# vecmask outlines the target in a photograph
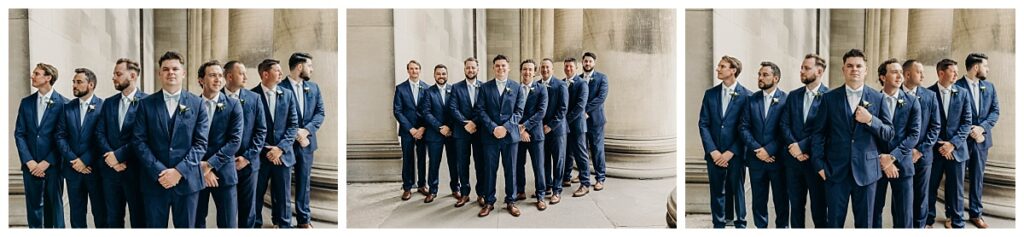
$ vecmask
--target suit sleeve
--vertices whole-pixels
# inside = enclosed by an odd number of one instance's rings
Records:
[[[883,98],[879,104],[878,112],[879,116],[872,116],[871,120],[869,123],[870,130],[876,137],[878,142],[884,144],[891,140],[895,138],[895,132],[892,126],[892,116],[886,108],[887,103]]]
[[[25,108],[26,103],[23,102],[20,106],[16,121],[15,131],[14,135],[17,148],[20,160],[23,165],[29,162],[35,160],[28,145],[29,141],[28,135],[26,130],[32,120],[26,113],[28,111]]]
[[[234,104],[230,115],[230,119],[227,125],[227,143],[218,150],[216,154],[209,159],[210,166],[219,171],[222,167],[226,169],[233,169],[233,166],[224,166],[228,164],[233,164],[234,159],[234,155],[240,147],[242,138],[243,121],[242,108],[239,104],[231,100],[228,101]]]
[[[264,147],[268,129],[263,104],[257,99],[254,104],[255,108],[253,112],[255,116],[254,119],[252,140],[249,141],[249,145],[243,156],[251,162],[255,161],[259,159],[258,155],[262,148]]]
[[[418,105],[418,109],[425,119],[430,126],[434,129],[440,129],[438,128],[444,125],[444,123],[438,117],[434,116],[432,106],[431,106],[434,102],[434,98],[430,95],[432,90],[428,90],[427,95],[423,99]]]
[[[482,125],[486,130],[487,133],[491,133],[497,125],[486,112],[486,101],[476,101],[474,108],[477,114],[476,118],[477,120],[478,126]],[[478,99],[483,100],[485,99],[485,92],[481,91]]]
[[[519,132],[516,128],[522,119],[527,95],[525,90],[519,87],[516,100],[516,104],[511,117],[504,125],[508,131],[512,131]]]
[[[448,112],[449,110],[452,117],[452,121],[453,125],[457,125],[461,126],[464,125],[466,120],[473,120],[473,118],[466,115],[462,114],[461,107],[461,100],[452,96],[447,102]],[[458,94],[458,89],[452,89],[456,91],[451,94]],[[467,94],[468,96],[468,89]]]
[[[917,145],[916,149],[921,152],[930,151],[934,146],[938,140],[941,127],[938,106],[938,102],[934,99],[922,101],[921,107],[923,111],[926,106],[930,108],[931,113],[929,113],[927,118],[924,117],[924,113],[922,112],[921,121],[923,123],[927,123],[926,131],[922,131],[923,140]]]
[[[208,134],[211,122],[207,114],[206,109],[202,109],[202,105],[196,105],[199,103],[194,103],[193,107],[197,110],[196,116],[197,116],[195,124],[192,125],[192,137],[190,140],[190,149],[184,159],[177,164],[175,164],[175,169],[182,175],[182,179],[186,180],[190,177],[202,177],[199,175],[192,174],[190,173],[198,169],[188,169],[191,167],[199,167],[200,162],[207,151],[208,143]]]
[[[830,122],[828,116],[830,108],[830,102],[824,99],[819,105],[817,113],[815,113],[809,128],[812,139],[811,158],[814,169],[815,172],[824,170],[827,178],[830,174],[830,171],[828,171],[824,153],[827,133],[826,128],[830,127]]]
[[[796,133],[792,131],[792,127],[791,110],[790,106],[795,103],[788,101],[796,96],[789,96],[786,100],[786,104],[782,107],[783,109],[780,115],[780,119],[779,123],[780,129],[780,137],[783,141],[785,146],[787,147],[791,144],[799,142],[796,138]],[[800,149],[803,150],[803,148]]]
[[[275,145],[283,150],[292,147],[296,138],[299,125],[298,117],[297,112],[297,106],[296,101],[290,100],[288,107],[289,112],[287,116],[285,133],[281,140]],[[281,97],[284,98],[289,98],[287,97]]]
[[[300,124],[301,127],[309,131],[310,135],[314,136],[322,125],[325,118],[325,110],[322,95],[320,89],[318,85],[314,85],[315,91],[315,103],[313,109],[313,115],[310,119],[310,121],[304,124]]]
[[[145,116],[145,108],[141,104],[136,113],[136,120],[133,132],[133,143],[137,152],[137,157],[144,170],[151,180],[157,180],[161,171],[168,169],[162,163],[158,162],[148,144],[147,128],[149,123],[150,116]]]
[[[964,111],[961,114],[961,121],[960,125],[957,129],[955,135],[951,138],[951,142],[955,145],[960,144],[966,144],[966,140],[970,132],[971,122],[974,116],[973,111],[970,107],[969,101],[967,98],[963,98],[964,103],[961,103],[961,111]],[[962,97],[966,97],[966,93],[961,93]],[[960,147],[955,147],[955,149],[963,149]]]
[[[605,100],[608,95],[608,82],[607,77],[604,77],[603,83],[600,84],[595,92],[589,92],[592,93],[597,93],[593,99],[588,102],[586,109],[588,115],[605,102]]]
[[[396,87],[393,103],[393,112],[395,117],[399,124],[400,129],[399,133],[406,133],[413,128],[415,127],[408,118],[406,118],[402,111],[404,101],[402,100],[401,95],[400,87]]]
[[[60,124],[63,116],[64,103],[68,101],[62,99],[60,100],[55,100],[54,106],[58,107],[54,110],[60,115],[56,118],[55,125]],[[50,168],[58,168],[60,167],[58,163],[61,162],[57,159],[61,156],[59,155],[51,155],[44,158],[50,164]],[[54,136],[57,134],[52,134],[50,136]]]
[[[577,96],[577,103],[571,104],[567,106],[569,106],[567,114],[567,118],[578,118],[582,116],[581,114],[587,109],[587,104],[586,106],[589,91],[589,87],[581,85],[577,87],[579,92]]]
[[[548,93],[548,103],[556,103],[555,111],[545,111],[545,113],[554,113],[553,119],[546,124],[549,127],[554,128],[565,121],[566,115],[568,108],[568,104],[567,106],[569,100],[568,95],[568,87],[563,85],[559,90],[557,97],[552,97]]]
[[[985,120],[980,121],[980,125],[984,128],[985,132],[991,134],[991,130],[995,125],[998,120],[1000,113],[1000,108],[997,95],[996,94],[996,90],[992,87],[992,102],[989,109],[989,113]]]
[[[754,136],[751,132],[751,122],[752,124],[750,113],[744,113],[740,118],[740,126],[739,130],[742,141],[748,149],[753,150],[764,147],[760,144],[759,144]],[[749,104],[745,103],[740,106],[747,107]],[[744,108],[748,110],[750,108]]]
[[[709,97],[706,93],[703,99],[701,108],[699,113],[698,124],[698,128],[702,142],[702,144],[705,153],[709,154],[715,151],[720,151],[714,141],[711,131],[710,125],[712,117],[711,113]]]
[[[96,124],[97,128],[95,136],[95,144],[100,149],[99,154],[105,154],[103,153],[114,151],[111,147],[110,143],[107,138],[107,133],[106,129],[108,125],[106,124],[107,108],[109,106],[103,106],[100,111],[99,121]]]
[[[540,109],[535,113],[524,123],[528,131],[529,130],[539,127],[537,126],[542,126],[544,117],[546,112],[548,101],[548,97],[545,89],[539,89],[537,99],[539,100],[537,105]],[[526,96],[523,97],[526,98]],[[525,100],[524,103],[525,106]]]
[[[64,111],[61,111],[60,116],[57,117],[56,126],[55,132],[56,131],[55,137],[57,142],[58,152],[63,158],[63,160],[69,162],[78,158],[78,157],[73,151],[67,140],[69,136],[68,131],[69,130],[66,118]],[[52,162],[51,165],[55,165]]]
[[[910,113],[908,127],[907,135],[895,150],[909,155],[905,156],[896,156],[897,159],[913,159],[911,149],[913,149],[916,144],[920,139],[921,133],[920,129],[921,121],[921,112],[920,103],[914,102],[913,101]],[[911,167],[899,167],[904,169],[908,169]]]

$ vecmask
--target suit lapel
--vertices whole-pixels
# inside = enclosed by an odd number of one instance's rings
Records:
[[[724,98],[722,98],[722,93],[723,87],[720,83],[719,87],[718,85],[715,90],[712,90],[713,93],[711,99],[713,102],[713,106],[710,106],[713,113],[719,117],[720,119],[724,119],[725,115],[725,113],[723,113],[721,104],[724,103]]]

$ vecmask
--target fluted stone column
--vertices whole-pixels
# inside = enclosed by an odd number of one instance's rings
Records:
[[[486,58],[480,60],[480,72],[486,72],[491,77],[483,78],[486,81],[492,79],[493,75],[492,59],[498,54],[502,54],[509,58],[510,69],[508,74],[508,78],[516,80],[520,79],[520,74],[518,65],[520,61],[524,59],[521,52],[523,46],[521,37],[522,31],[522,24],[521,20],[522,10],[516,9],[488,9],[486,12],[486,37],[488,40],[486,47],[487,54]]]
[[[989,57],[988,64],[990,69],[987,80],[995,85],[1000,105],[1000,117],[992,131],[993,148],[990,148],[984,176],[983,201],[985,214],[1009,218],[1015,217],[1015,125],[1014,121],[1016,113],[1014,108],[1015,86],[1015,15],[1013,10],[969,9],[956,9],[953,14],[953,33],[951,58],[960,62],[960,74],[968,74],[963,61],[970,52],[983,52]]]
[[[937,62],[951,54],[953,37],[953,9],[915,9],[910,11],[908,22],[908,38],[906,59],[917,59],[924,67],[924,77],[923,86],[930,86],[937,81],[937,75],[935,70],[935,66]]]
[[[8,58],[8,118],[8,127],[13,131],[16,121],[16,115],[22,98],[34,92],[30,83],[30,75],[35,63],[30,61],[29,42],[31,38],[29,34],[29,11],[25,9],[8,9],[9,18],[8,27],[9,31]],[[8,184],[9,190],[8,203],[14,203],[25,198],[24,185],[21,168],[21,163],[12,131],[9,137],[8,146]],[[27,225],[25,208],[12,205],[8,206],[9,215],[8,219],[11,226],[17,225],[22,226]]]
[[[153,9],[153,53],[151,56],[152,63],[151,67],[143,67],[142,70],[148,70],[152,72],[152,77],[143,84],[151,85],[152,90],[146,90],[146,92],[151,93],[162,88],[159,78],[159,58],[167,51],[176,51],[180,53],[186,53],[188,48],[187,26],[189,13],[184,9]]]
[[[273,57],[274,44],[273,40],[274,30],[274,10],[270,9],[231,9],[228,14],[228,33],[227,37],[230,43],[227,48],[227,58],[240,61],[247,67],[247,77],[246,88],[252,88],[256,86],[260,83],[260,79],[257,67],[262,60]],[[283,65],[282,69],[287,71],[287,65]]]
[[[554,12],[554,42],[553,57],[555,69],[553,74],[560,78],[564,78],[563,65],[563,60],[568,57],[572,57],[579,59],[583,52],[582,44],[583,32],[583,9],[556,9]]]
[[[836,88],[844,84],[844,77],[841,69],[843,64],[842,56],[848,51],[853,48],[864,49],[866,44],[865,39],[865,9],[831,9],[830,12],[830,20],[829,25],[831,33],[827,39],[831,42],[831,46],[828,50],[830,54],[828,62],[827,73],[831,79],[827,85],[831,88]]]

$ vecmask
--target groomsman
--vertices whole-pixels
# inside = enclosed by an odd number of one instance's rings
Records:
[[[954,81],[957,74],[957,62],[949,59],[943,59],[937,63],[938,82],[928,89],[938,95],[941,126],[937,142],[932,150],[938,154],[933,160],[932,171],[929,185],[928,202],[929,209],[925,228],[930,228],[934,221],[936,214],[935,204],[940,180],[945,176],[944,197],[962,197],[963,193],[964,173],[966,163],[969,158],[969,152],[967,148],[967,140],[971,130],[971,123],[974,116],[970,106],[971,101],[965,88],[955,85]],[[945,228],[964,228],[963,211],[963,198],[946,198],[944,202],[946,219]]]
[[[281,83],[281,87],[292,91],[297,105],[299,124],[296,137],[296,141],[293,146],[296,161],[295,172],[296,188],[295,209],[298,228],[312,228],[310,206],[310,188],[311,171],[314,160],[314,152],[318,147],[316,134],[325,119],[325,111],[319,86],[315,83],[310,81],[313,70],[313,59],[308,53],[296,52],[291,55],[288,62],[290,74],[285,81]]]
[[[564,60],[564,71],[566,78],[562,80],[568,85],[569,97],[569,102],[566,117],[568,131],[567,135],[566,156],[566,163],[564,169],[562,187],[569,187],[573,161],[579,170],[579,179],[581,183],[580,187],[573,193],[573,197],[580,197],[589,193],[590,182],[589,175],[589,154],[586,143],[586,137],[587,127],[585,113],[589,89],[586,83],[576,74],[577,66],[576,59],[571,57]]]
[[[957,86],[967,89],[972,115],[971,128],[967,142],[967,149],[970,153],[966,164],[967,176],[969,180],[969,202],[968,213],[972,224],[979,228],[987,228],[988,224],[984,220],[982,216],[983,212],[982,197],[984,174],[988,156],[988,151],[992,145],[992,130],[999,118],[1000,109],[995,86],[990,82],[986,81],[988,70],[988,57],[981,53],[971,53],[966,57],[965,66],[969,72],[956,82]]]
[[[521,142],[518,148],[518,155],[516,159],[516,187],[517,193],[516,200],[526,200],[526,161],[528,152],[535,179],[535,191],[534,195],[538,201],[535,205],[537,209],[542,211],[548,208],[544,200],[546,187],[543,161],[545,137],[543,131],[543,119],[546,112],[548,101],[547,89],[534,80],[536,64],[533,60],[527,59],[520,64],[521,72],[521,83],[526,95],[526,101],[523,112],[523,118],[520,122],[519,127]]]
[[[106,99],[100,107],[100,119],[97,123],[95,144],[99,150],[103,164],[98,167],[102,180],[102,190],[107,210],[107,226],[111,228],[125,228],[124,221],[127,207],[132,228],[145,228],[145,211],[140,184],[142,167],[132,147],[134,125],[136,120],[135,116],[140,100],[149,95],[139,90],[136,85],[138,76],[141,71],[139,63],[127,58],[120,58],[115,64],[112,81],[115,89],[121,92]]]
[[[702,102],[698,125],[707,164],[710,186],[712,221],[714,228],[724,228],[726,223],[725,217],[727,188],[731,188],[735,194],[736,219],[734,223],[736,228],[746,228],[746,207],[744,194],[745,166],[743,159],[744,145],[739,133],[741,117],[744,113],[744,108],[751,93],[736,81],[736,77],[740,74],[742,67],[741,62],[735,58],[727,55],[722,57],[716,68],[717,78],[723,82],[705,91]]]
[[[819,175],[827,182],[828,192],[828,222],[832,228],[842,228],[845,222],[848,208],[852,200],[856,228],[867,228],[871,226],[877,180],[881,178],[881,163],[887,160],[878,158],[887,142],[893,138],[890,112],[885,109],[887,105],[880,93],[865,86],[866,64],[865,57],[859,49],[852,49],[843,55],[843,70],[845,82],[843,86],[825,94],[811,128],[814,134],[812,151],[824,151],[812,153],[812,161]]]
[[[929,180],[931,176],[933,157],[933,147],[938,139],[940,127],[939,106],[935,93],[921,86],[923,78],[923,64],[911,58],[903,63],[904,74],[906,80],[903,85],[903,90],[912,100],[916,100],[920,107],[921,120],[919,129],[921,134],[911,152],[912,160],[914,165],[913,188],[911,192],[913,196],[912,210],[913,210],[912,228],[924,228],[926,218],[929,208],[927,204],[929,189]]]
[[[183,55],[170,51],[161,56],[158,62],[160,66],[159,75],[163,90],[141,100],[137,113],[137,122],[133,130],[135,146],[143,173],[140,181],[146,205],[147,228],[167,228],[168,218],[173,211],[173,223],[176,228],[193,228],[195,223],[198,193],[204,187],[199,163],[207,150],[207,135],[210,125],[207,111],[203,109],[202,99],[183,89],[182,84],[185,76]]]
[[[423,99],[428,85],[418,79],[421,67],[418,61],[412,60],[407,64],[408,80],[396,86],[393,103],[393,112],[399,126],[399,133],[402,151],[402,200],[409,200],[412,196],[411,188],[415,182],[418,187],[418,192],[427,196],[428,192],[426,185],[426,144],[422,141],[425,131],[424,122],[418,110],[418,105]]]
[[[261,163],[259,154],[263,147],[267,134],[267,127],[263,103],[260,95],[244,88],[247,79],[245,75],[246,69],[245,65],[237,61],[230,61],[225,64],[226,86],[223,91],[229,98],[238,100],[242,108],[242,132],[241,143],[232,160],[238,176],[238,183],[236,187],[238,210],[238,228],[260,228],[256,223],[257,216],[263,216],[255,211],[257,205],[262,206],[263,200],[256,198],[257,181]]]
[[[477,78],[478,64],[477,59],[470,57],[464,60],[464,71],[466,79],[454,84],[451,93],[452,98],[448,105],[451,118],[451,127],[453,134],[455,146],[454,150],[460,190],[453,195],[457,200],[455,207],[461,207],[470,201],[469,194],[471,190],[469,179],[469,171],[470,155],[472,154],[476,177],[476,193],[478,197],[477,201],[479,205],[484,206],[481,184],[485,183],[482,156],[482,149],[480,141],[480,133],[477,133],[476,116],[474,108],[481,83]]]
[[[517,218],[521,214],[515,203],[516,186],[515,181],[515,170],[517,146],[520,141],[519,122],[522,117],[526,96],[525,92],[517,82],[508,80],[508,59],[503,55],[498,54],[492,61],[495,78],[483,85],[480,89],[479,100],[475,107],[478,122],[486,133],[481,135],[484,148],[485,182],[485,204],[479,213],[478,217],[485,217],[493,210],[496,199],[496,178],[499,162],[503,168],[505,192],[505,202],[508,212]]]
[[[202,89],[202,105],[205,110],[211,125],[208,135],[209,140],[207,150],[200,163],[203,180],[206,188],[200,191],[195,228],[206,228],[206,217],[208,212],[211,195],[216,206],[217,228],[238,228],[238,197],[236,187],[238,183],[238,175],[235,166],[235,156],[242,142],[243,124],[242,106],[237,99],[227,97],[221,92],[225,83],[222,68],[218,61],[214,60],[202,64],[198,71],[198,81]]]
[[[290,228],[292,215],[289,206],[292,168],[296,163],[293,147],[299,125],[295,97],[290,96],[292,91],[278,86],[282,75],[279,61],[271,59],[265,59],[259,64],[258,69],[261,79],[261,84],[251,90],[255,93],[261,95],[264,108],[264,119],[267,123],[267,136],[265,140],[265,145],[260,152],[260,170],[258,178],[256,195],[258,204],[267,191],[268,185],[270,185],[272,208],[272,222],[275,228]],[[263,205],[257,204],[256,211],[256,226],[262,226],[262,209]]]
[[[449,122],[447,104],[451,97],[451,87],[447,85],[447,68],[444,64],[439,64],[434,67],[433,74],[436,84],[426,90],[426,95],[423,97],[424,101],[418,105],[420,113],[423,117],[427,126],[423,139],[427,144],[429,156],[428,179],[429,193],[423,202],[427,203],[431,203],[436,197],[439,187],[439,171],[443,153],[447,148],[448,154],[453,154],[454,140],[451,138],[452,132]],[[449,186],[454,194],[462,188],[458,186],[457,181],[459,177],[454,159],[449,155],[448,160],[449,173],[451,181]]]
[[[891,185],[892,193],[892,203],[891,212],[893,220],[893,228],[910,228],[913,217],[912,205],[913,201],[913,177],[916,172],[914,168],[912,151],[917,144],[921,135],[921,107],[916,98],[911,97],[899,89],[903,82],[903,68],[897,59],[893,58],[885,61],[878,67],[878,76],[880,83],[883,87],[881,92],[886,103],[885,109],[892,115],[892,125],[894,132],[894,136],[881,151],[880,160],[882,167],[883,176],[878,182],[876,192],[872,228],[882,228],[882,209],[884,208],[887,190]]]
[[[76,68],[72,82],[73,94],[78,98],[65,104],[60,120],[57,124],[56,138],[59,151],[62,156],[63,166],[63,175],[66,180],[69,200],[71,224],[71,228],[87,228],[87,212],[91,209],[94,222],[96,228],[107,228],[106,210],[102,196],[99,169],[100,163],[94,161],[98,159],[96,150],[90,149],[98,118],[99,110],[103,100],[95,97],[93,93],[97,82],[96,75],[90,70],[86,68]],[[93,208],[88,208],[89,204]]]
[[[758,85],[759,91],[750,96],[746,104],[742,105],[747,112],[741,118],[740,133],[746,146],[743,157],[749,167],[752,196],[752,206],[754,214],[754,220],[756,228],[768,228],[768,195],[772,193],[776,215],[775,228],[787,228],[789,224],[789,205],[786,193],[785,170],[777,161],[781,156],[781,147],[777,135],[781,133],[779,127],[782,111],[787,94],[777,88],[781,72],[777,65],[769,61],[761,62],[758,74]]]
[[[604,126],[606,122],[606,118],[604,114],[604,102],[608,95],[608,80],[606,75],[595,70],[597,55],[591,52],[584,52],[582,59],[582,64],[584,72],[580,77],[588,84],[588,98],[586,106],[586,112],[584,116],[587,121],[587,142],[590,150],[596,177],[595,178],[596,182],[593,186],[595,191],[600,191],[604,189],[604,182],[606,178],[606,163],[604,139],[605,139]],[[587,176],[581,176],[581,180]]]
[[[57,150],[56,137],[57,128],[66,99],[51,88],[58,78],[58,70],[51,65],[39,62],[33,70],[30,83],[38,91],[21,100],[15,126],[15,140],[20,160],[26,198],[26,212],[29,228],[64,228],[63,195],[63,179],[60,174],[61,164],[60,154]]]
[[[560,202],[560,195],[563,189],[559,183],[563,178],[566,154],[566,135],[568,132],[566,116],[568,110],[569,94],[567,83],[552,76],[553,68],[553,63],[551,59],[546,58],[542,60],[540,68],[541,78],[540,83],[546,87],[548,98],[548,105],[543,119],[545,140],[544,145],[544,158],[545,183],[550,195],[550,204],[556,204]]]
[[[810,201],[811,217],[815,228],[822,228],[827,227],[827,206],[825,194],[824,180],[814,171],[809,160],[811,155],[812,137],[805,128],[810,124],[809,118],[813,118],[819,107],[821,95],[827,92],[828,88],[819,81],[826,69],[826,61],[818,55],[808,53],[802,62],[800,69],[800,80],[805,86],[791,91],[786,99],[782,117],[780,121],[783,144],[787,151],[781,152],[787,184],[787,194],[791,211],[791,228],[805,228],[805,213],[809,195]]]

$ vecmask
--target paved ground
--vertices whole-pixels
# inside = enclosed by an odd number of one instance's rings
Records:
[[[710,208],[707,184],[687,184],[686,189],[686,210],[684,220],[685,224],[685,228],[712,228],[711,215],[706,211]],[[990,228],[1015,228],[1015,220],[990,216],[985,216],[985,220],[990,226]],[[892,228],[892,220],[890,212],[891,206],[889,202],[892,192],[888,192],[887,204],[883,210],[883,227],[888,228]],[[753,228],[752,211],[750,201],[751,200],[749,182],[746,183],[747,216],[748,228]],[[774,221],[776,217],[773,203],[770,201],[768,205],[769,211],[769,227],[774,229]],[[945,228],[941,225],[945,223],[946,217],[941,209],[937,214],[935,228]],[[846,228],[853,228],[852,206],[847,215]],[[806,226],[812,227],[813,223],[810,219],[811,216],[809,208],[806,214]],[[977,227],[967,222],[966,228],[972,229]],[[937,207],[942,208],[943,204],[939,200]]]
[[[455,200],[448,185],[447,166],[442,161],[439,197],[432,203],[423,203],[424,195],[416,193],[409,201],[401,201],[401,182],[375,183],[351,183],[347,185],[347,228],[667,228],[665,217],[667,200],[675,185],[675,177],[652,180],[643,180],[608,178],[604,191],[592,191],[584,197],[572,197],[571,193],[580,185],[576,184],[563,190],[561,203],[550,205],[546,211],[538,211],[535,206],[536,199],[528,199],[517,203],[522,213],[521,217],[513,217],[504,209],[504,205],[496,205],[492,215],[482,218],[476,216],[480,209],[475,203],[458,208],[454,207]],[[527,161],[527,183],[526,189],[529,194],[534,191],[532,167]],[[503,191],[502,173],[499,169],[497,186],[499,203],[504,196]],[[477,196],[471,193],[471,197],[474,202]]]
[[[13,196],[9,196],[9,202],[10,212],[9,217],[11,228],[26,228],[27,226],[25,211],[25,202],[24,195],[17,195]],[[216,228],[216,210],[211,198],[210,204],[211,206],[210,211],[207,217],[207,226],[210,228]],[[271,211],[268,205],[263,208],[262,214],[264,217],[264,228],[271,228],[272,224],[270,223]],[[313,224],[315,228],[320,228],[337,229],[338,225],[334,223],[319,222],[314,219]],[[64,204],[65,224],[70,229],[70,210],[66,194],[65,196]],[[89,228],[94,228],[95,224],[93,221],[91,212],[87,215],[87,219]],[[131,226],[127,216],[125,224]],[[173,224],[169,224],[169,226],[173,226]],[[295,222],[293,217],[293,223]]]

